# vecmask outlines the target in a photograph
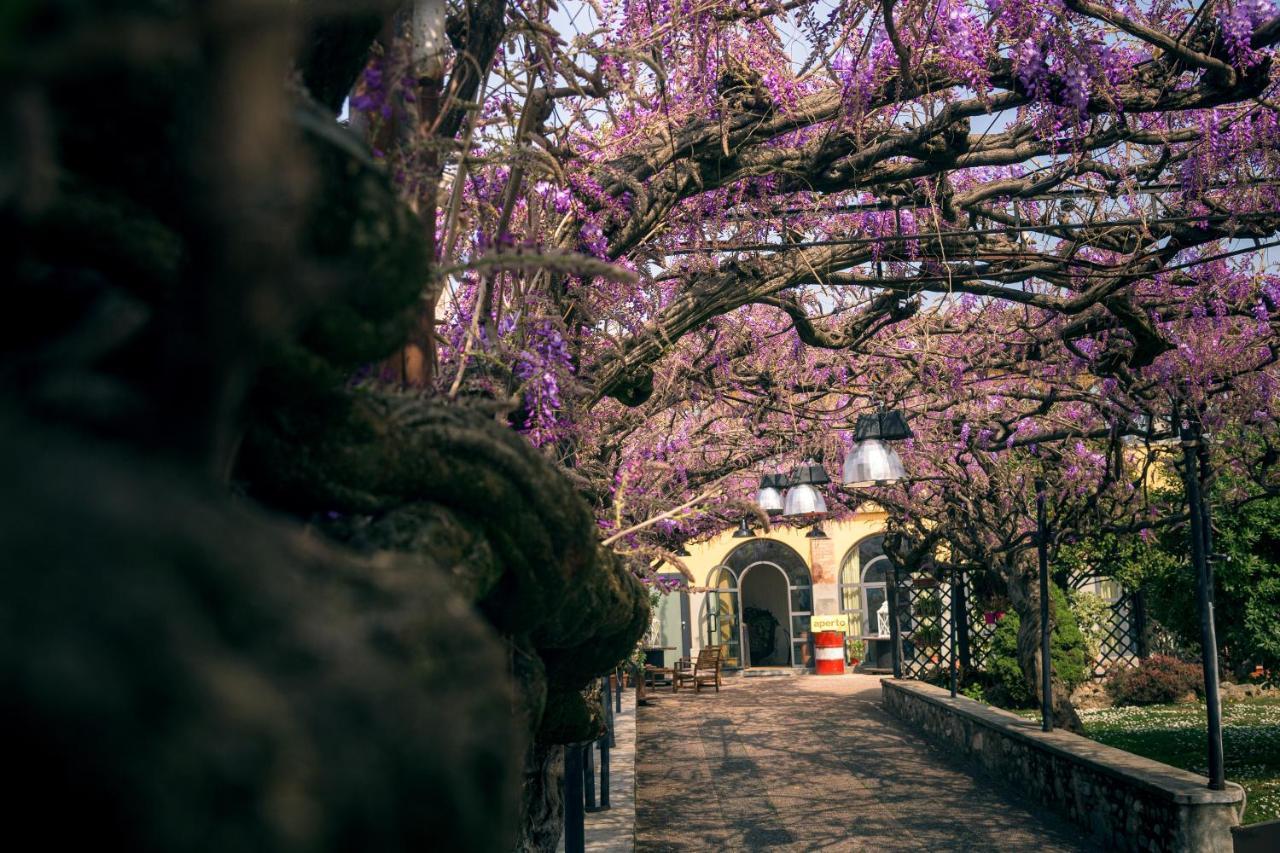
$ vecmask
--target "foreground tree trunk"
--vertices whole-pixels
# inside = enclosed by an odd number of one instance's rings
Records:
[[[1039,707],[1043,702],[1042,677],[1040,603],[1037,575],[1033,572],[1019,571],[1007,583],[1011,599],[1020,621],[1017,641],[1018,661],[1027,684]],[[1083,726],[1070,699],[1070,690],[1051,667],[1052,708],[1055,727],[1079,733],[1083,731]]]
[[[535,743],[528,750],[523,783],[523,819],[515,853],[555,853],[564,824],[563,782],[564,778],[564,746]]]

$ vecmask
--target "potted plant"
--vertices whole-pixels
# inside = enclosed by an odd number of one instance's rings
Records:
[[[846,653],[849,659],[851,666],[857,666],[861,661],[865,652],[865,644],[861,639],[855,638],[846,638]]]

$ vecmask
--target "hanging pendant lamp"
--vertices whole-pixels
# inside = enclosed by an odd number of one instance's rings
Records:
[[[904,440],[913,436],[904,414],[897,410],[880,410],[872,414],[859,415],[854,430],[854,445],[844,459],[841,481],[846,485],[854,487],[864,487],[896,483],[906,478],[905,469],[897,452],[890,446],[889,442]]]
[[[831,482],[822,466],[810,459],[793,470],[790,482],[790,487],[785,496],[783,515],[788,516],[823,514],[827,513],[827,506],[824,498],[816,486]]]
[[[784,509],[783,496],[781,490],[786,485],[785,478],[781,473],[776,474],[764,474],[761,479],[756,499],[757,505],[769,515],[780,515]]]

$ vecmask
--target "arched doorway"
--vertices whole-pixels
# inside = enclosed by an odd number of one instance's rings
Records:
[[[776,540],[759,538],[740,544],[729,553],[722,564],[711,571],[707,581],[708,593],[703,606],[704,643],[725,646],[725,665],[729,667],[765,665],[811,666],[812,662],[810,623],[812,612],[812,580],[807,564],[795,550]],[[757,609],[762,603],[776,623],[774,651],[763,664],[744,659],[749,653],[748,628],[743,618],[746,605]]]
[[[749,667],[774,666],[790,666],[792,661],[790,589],[787,576],[781,567],[771,562],[756,562],[744,569],[740,579],[740,594],[745,665]]]

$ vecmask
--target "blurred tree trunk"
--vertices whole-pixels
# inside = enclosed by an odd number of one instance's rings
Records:
[[[516,847],[516,853],[555,853],[563,830],[564,808],[563,790],[564,776],[564,746],[536,743],[531,746],[525,768],[523,795],[524,820]]]

